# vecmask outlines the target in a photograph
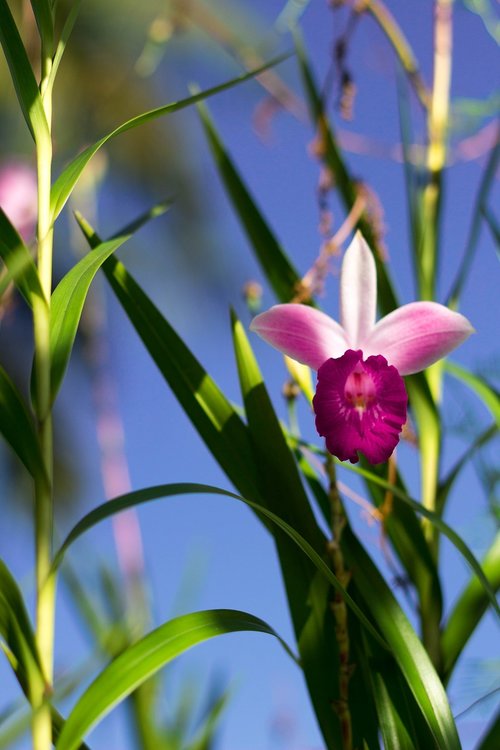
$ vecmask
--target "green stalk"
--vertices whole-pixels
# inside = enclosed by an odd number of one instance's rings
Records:
[[[50,378],[51,363],[50,354],[50,304],[52,281],[53,232],[50,215],[51,167],[52,163],[51,120],[52,109],[51,86],[46,85],[50,71],[51,61],[42,44],[42,82],[40,87],[48,128],[48,133],[39,135],[36,142],[38,186],[38,226],[37,233],[38,255],[38,266],[43,298],[33,297],[33,310],[36,382],[35,407],[39,439],[45,467],[45,475],[37,477],[35,484],[35,544],[36,566],[36,640],[46,685],[43,695],[37,696],[33,724],[33,741],[35,750],[49,750],[52,746],[52,727],[50,706],[46,701],[52,691],[55,604],[55,578],[50,572],[52,561],[53,509],[53,447]]]

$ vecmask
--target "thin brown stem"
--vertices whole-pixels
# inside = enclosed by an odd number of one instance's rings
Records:
[[[333,596],[331,607],[335,622],[335,633],[339,651],[339,691],[338,698],[333,704],[341,725],[342,745],[343,750],[352,750],[352,720],[349,705],[349,683],[353,668],[349,661],[350,650],[347,607],[341,593],[336,591]],[[332,537],[328,544],[328,552],[331,560],[333,572],[344,588],[348,586],[351,575],[345,566],[341,545],[342,534],[347,521],[342,502],[337,486],[334,461],[332,456],[328,456],[326,460],[326,470],[329,481],[328,497],[330,502]]]

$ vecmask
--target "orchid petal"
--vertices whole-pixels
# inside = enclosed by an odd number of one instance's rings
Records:
[[[348,347],[343,329],[330,317],[318,310],[302,304],[289,303],[274,306],[267,311],[256,316],[251,323],[250,328],[275,348],[292,358],[317,370],[329,357],[340,357]]]
[[[366,341],[363,348],[364,356],[382,354],[391,365],[395,366],[401,375],[407,375],[423,370],[449,353],[468,338],[474,330],[469,321],[462,315],[434,302],[414,302],[397,309],[379,321]]]
[[[375,324],[377,286],[375,262],[371,250],[359,231],[355,235],[345,254],[341,269],[340,286],[340,319],[348,340],[349,346],[354,349],[364,349],[364,343],[370,334]]]

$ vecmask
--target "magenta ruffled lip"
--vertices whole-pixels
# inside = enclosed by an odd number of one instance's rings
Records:
[[[327,359],[318,370],[318,383],[313,403],[318,433],[325,438],[328,451],[342,461],[348,460],[355,464],[359,459],[358,451],[362,453],[371,464],[378,464],[386,461],[395,449],[403,426],[406,420],[408,400],[404,382],[396,368],[388,363],[382,355],[373,355],[364,360],[362,351],[349,349],[340,357]]]

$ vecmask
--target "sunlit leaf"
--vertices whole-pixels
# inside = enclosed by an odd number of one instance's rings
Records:
[[[253,251],[278,299],[282,302],[288,302],[297,291],[300,279],[298,274],[291,264],[255,202],[228,154],[221,140],[209,115],[207,107],[200,104],[198,110],[215,162],[229,198],[245,230],[251,244]]]
[[[164,624],[128,648],[106,667],[82,695],[66,720],[56,745],[56,750],[76,750],[85,735],[105,716],[140,685],[164,666],[195,645],[219,635],[235,632],[259,632],[269,634],[277,638],[288,651],[286,644],[268,624],[250,614],[234,610],[209,610],[181,616]]]
[[[127,234],[100,244],[71,268],[61,280],[52,294],[50,317],[51,382],[51,395],[54,400],[61,384],[72,350],[86,297],[96,273],[107,258],[119,247],[130,238],[131,234]]]

